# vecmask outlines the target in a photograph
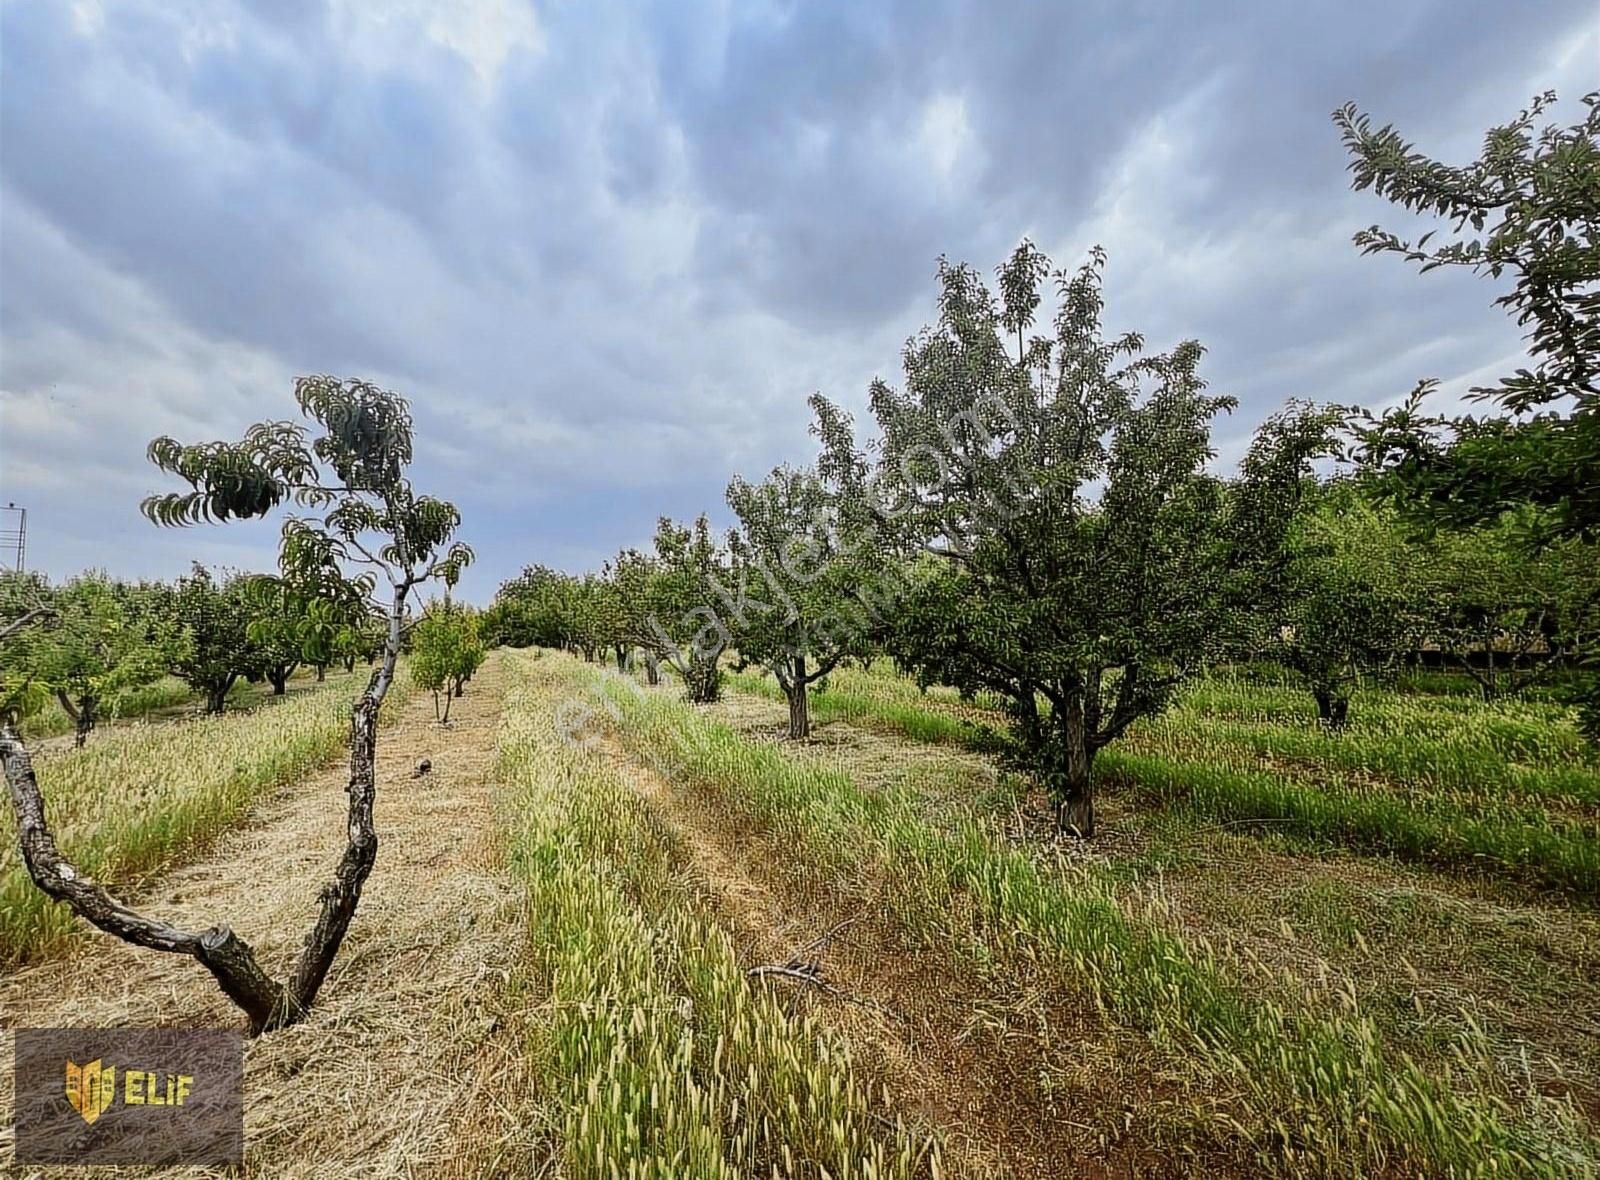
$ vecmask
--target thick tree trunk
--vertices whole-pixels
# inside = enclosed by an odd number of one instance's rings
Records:
[[[809,723],[805,661],[803,655],[793,658],[791,676],[784,686],[789,708],[789,737],[796,740],[803,739],[809,736]]]
[[[75,719],[75,748],[81,748],[85,745],[88,735],[95,727],[97,723],[97,711],[96,702],[93,697],[86,697],[81,700]]]
[[[1093,753],[1090,749],[1083,711],[1080,706],[1062,710],[1060,721],[1063,750],[1057,781],[1052,784],[1057,806],[1057,831],[1087,839],[1093,837],[1095,828],[1092,769]]]
[[[221,714],[225,709],[227,696],[236,678],[231,676],[220,684],[213,684],[207,688],[206,714]]]
[[[1342,730],[1347,727],[1349,702],[1348,696],[1332,689],[1319,687],[1312,690],[1317,703],[1320,723],[1329,730]]]
[[[627,656],[628,652],[626,648],[621,646],[615,646],[614,651],[618,673],[627,671]]]
[[[266,675],[273,688],[273,696],[285,695],[287,682],[294,672],[296,665],[290,665],[285,668],[269,669]]]
[[[691,651],[684,679],[688,700],[693,703],[703,704],[716,702],[720,695],[720,678],[717,658],[706,658],[697,651]]]
[[[327,668],[327,663],[320,663],[316,665],[316,680],[320,683],[325,681]]]
[[[646,651],[644,657],[647,683],[653,686],[658,685],[660,680],[659,661],[657,656],[652,652]]]

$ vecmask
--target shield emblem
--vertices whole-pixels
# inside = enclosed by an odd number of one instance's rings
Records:
[[[113,1102],[115,1091],[115,1067],[103,1067],[100,1058],[81,1067],[70,1060],[66,1061],[65,1084],[67,1098],[86,1123],[92,1125]]]

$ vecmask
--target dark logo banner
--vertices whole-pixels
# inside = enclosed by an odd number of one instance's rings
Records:
[[[165,1029],[21,1029],[16,1032],[14,1066],[16,1118],[14,1156],[16,1163],[228,1164],[243,1161],[242,1038],[238,1031]]]

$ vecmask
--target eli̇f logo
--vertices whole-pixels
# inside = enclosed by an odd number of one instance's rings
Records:
[[[13,1035],[12,1089],[14,1118],[11,1158],[0,1164],[0,1175],[11,1175],[5,1164],[46,1164],[229,1165],[243,1163],[243,1038],[237,1029],[186,1029],[20,1028]]]
[[[65,1090],[68,1101],[87,1124],[91,1125],[114,1104],[116,1097],[116,1069],[97,1059],[81,1067],[68,1058],[65,1065]],[[124,1104],[128,1106],[182,1106],[193,1087],[193,1076],[185,1074],[170,1074],[162,1075],[135,1069],[124,1069],[122,1073],[124,1085]]]

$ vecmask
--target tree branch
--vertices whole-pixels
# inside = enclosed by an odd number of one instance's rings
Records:
[[[57,613],[54,609],[47,606],[41,606],[32,609],[17,619],[0,629],[0,642],[36,622],[41,621],[46,618],[55,618]]]

